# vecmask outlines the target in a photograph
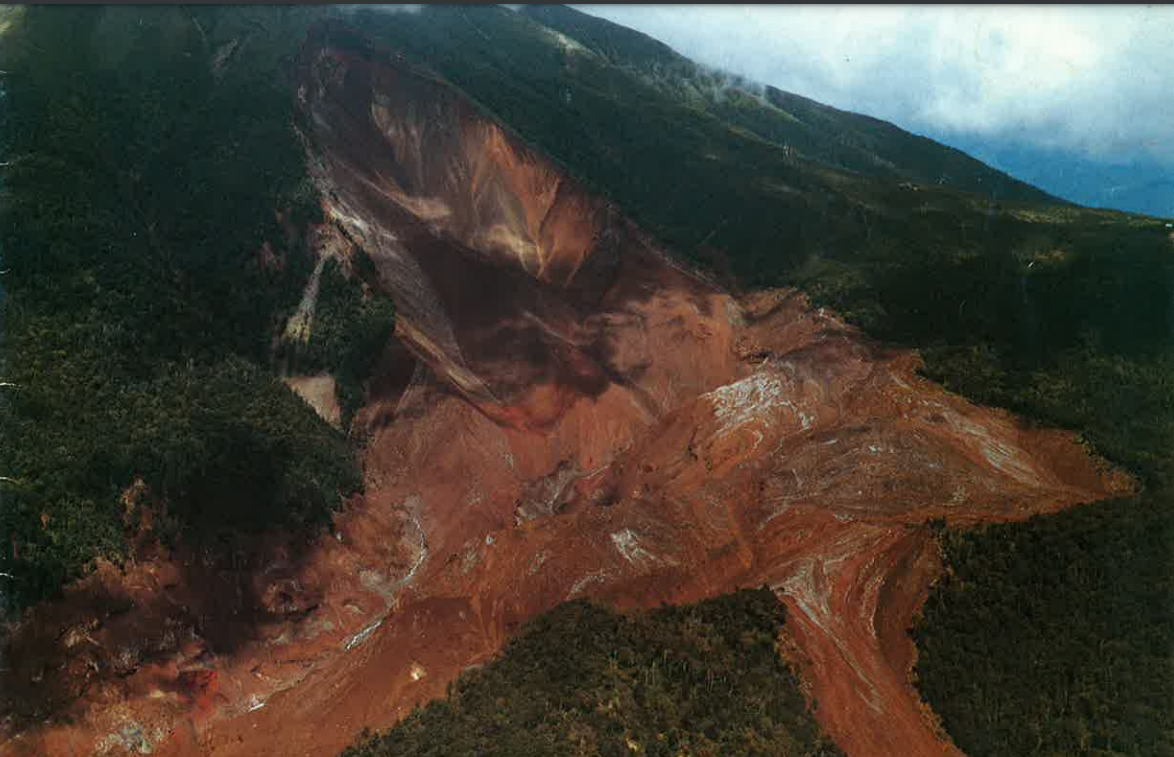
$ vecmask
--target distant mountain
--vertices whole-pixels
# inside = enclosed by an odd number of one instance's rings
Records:
[[[908,163],[920,164],[922,176],[994,196],[1006,196],[1005,176],[994,182],[985,169],[993,168],[1062,200],[1089,206],[1165,216],[1174,216],[1174,167],[1146,157],[1112,163],[1086,157],[1072,150],[1035,148],[1016,142],[1013,136],[988,138],[957,131],[940,130],[925,124],[913,134],[881,120],[844,111],[732,74],[725,75],[689,61],[665,44],[642,33],[564,6],[526,6],[523,11],[632,69],[690,71],[690,78],[705,78],[705,71],[717,76],[707,86],[726,92],[732,85],[761,96],[784,111],[802,119],[772,130],[797,149],[801,143],[809,153],[819,154],[837,164],[870,174],[887,162],[909,169]],[[959,160],[942,161],[941,149],[947,146],[967,154]],[[739,115],[726,108],[725,116],[737,121]],[[973,158],[986,164],[979,170]],[[919,143],[928,138],[933,148]],[[819,92],[807,93],[818,100]]]
[[[959,137],[949,140],[962,149],[991,165],[1067,200],[1090,207],[1115,209],[1167,218],[1174,217],[1174,166],[1167,166],[1155,161],[1136,160],[1123,163],[1102,163],[1062,150],[1010,145],[971,137]]]

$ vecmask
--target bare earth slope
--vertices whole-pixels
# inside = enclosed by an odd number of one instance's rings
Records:
[[[944,516],[954,523],[1015,519],[1125,492],[1133,483],[1090,458],[1069,434],[1027,427],[1007,413],[976,407],[918,376],[916,355],[879,346],[794,291],[764,291],[736,297],[675,266],[607,203],[588,194],[451,89],[385,55],[359,54],[338,29],[320,32],[302,55],[299,100],[332,220],[373,258],[400,314],[399,335],[419,361],[408,389],[378,386],[356,422],[368,431],[368,492],[337,517],[337,534],[305,546],[277,538],[221,563],[190,550],[138,562],[124,576],[105,568],[63,603],[33,612],[6,652],[0,688],[58,703],[58,716],[10,737],[0,755],[153,753],[157,755],[332,755],[367,727],[387,727],[421,701],[438,696],[465,667],[487,660],[524,621],[566,599],[585,595],[633,607],[694,600],[745,586],[770,585],[788,606],[787,647],[811,689],[821,724],[852,756],[959,754],[939,737],[907,677],[915,649],[905,633],[940,568],[927,520]]]

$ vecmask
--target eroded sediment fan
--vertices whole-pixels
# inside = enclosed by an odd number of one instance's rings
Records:
[[[117,682],[97,672],[64,712],[76,717],[36,727],[0,747],[0,755],[106,753],[148,748],[158,755],[331,755],[366,727],[386,727],[471,665],[488,660],[524,621],[566,599],[588,596],[632,607],[691,601],[747,586],[770,585],[788,606],[786,644],[818,703],[817,718],[850,756],[957,754],[936,734],[907,676],[915,650],[905,632],[940,566],[925,520],[943,516],[953,523],[1016,519],[1127,491],[1132,482],[1091,459],[1068,433],[1028,428],[1005,412],[976,407],[919,376],[914,353],[881,347],[795,291],[775,290],[734,297],[670,261],[624,219],[447,87],[384,53],[361,50],[349,31],[319,31],[303,51],[299,104],[308,118],[315,174],[326,192],[333,221],[372,257],[399,310],[399,336],[421,362],[407,391],[376,389],[357,421],[368,431],[368,492],[337,518],[338,532],[295,553],[275,536],[241,565],[199,568],[199,555],[159,555],[120,576],[106,569],[87,584],[137,601],[138,608],[94,625],[77,599],[33,612],[12,650],[36,649],[3,680],[27,688],[39,669],[43,685],[67,685],[91,656],[120,654],[137,632],[140,650],[171,624],[181,641],[153,646],[152,656]],[[243,621],[202,624],[191,607],[208,608],[200,584],[223,581],[221,616]],[[83,638],[32,644],[33,630],[82,628]]]

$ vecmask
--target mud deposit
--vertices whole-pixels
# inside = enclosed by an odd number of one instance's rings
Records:
[[[771,586],[788,606],[786,645],[818,705],[819,722],[852,757],[959,754],[940,737],[907,677],[915,649],[905,633],[941,566],[926,521],[944,517],[954,524],[1017,519],[1126,491],[1133,483],[1087,455],[1070,434],[1027,427],[1009,414],[972,405],[917,375],[917,355],[880,346],[792,290],[731,295],[671,262],[634,227],[447,87],[384,53],[364,51],[347,31],[331,28],[309,42],[301,59],[299,105],[311,126],[312,162],[337,228],[372,257],[399,310],[398,337],[417,360],[411,382],[379,384],[355,422],[368,432],[368,492],[337,516],[337,533],[306,544],[280,537],[206,551],[149,554],[123,574],[107,566],[60,602],[31,612],[5,652],[0,689],[9,700],[0,755],[334,755],[366,727],[387,728],[419,702],[438,696],[463,669],[489,659],[524,621],[566,599],[587,595],[628,608],[691,601],[747,586]]]

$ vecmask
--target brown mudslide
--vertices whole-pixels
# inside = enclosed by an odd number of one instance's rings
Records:
[[[851,757],[959,755],[937,732],[908,677],[915,651],[906,631],[941,568],[926,520],[943,516],[955,525],[1018,519],[1127,491],[1131,481],[1091,460],[1067,433],[1027,428],[1006,412],[976,407],[919,377],[914,353],[881,347],[792,290],[731,296],[670,261],[609,205],[588,193],[443,85],[384,54],[359,54],[357,37],[342,28],[321,29],[303,52],[300,97],[332,219],[321,254],[337,254],[339,233],[366,249],[398,304],[401,344],[386,357],[387,377],[416,361],[411,382],[377,379],[358,421],[368,431],[368,493],[337,516],[337,533],[306,544],[278,535],[225,552],[148,552],[124,574],[106,566],[59,602],[32,611],[5,649],[0,698],[9,716],[0,722],[0,755],[333,756],[366,727],[387,728],[419,702],[438,696],[463,669],[490,659],[526,620],[571,597],[592,597],[630,608],[691,601],[747,586],[770,585],[788,606],[785,646],[809,687],[820,723]]]

